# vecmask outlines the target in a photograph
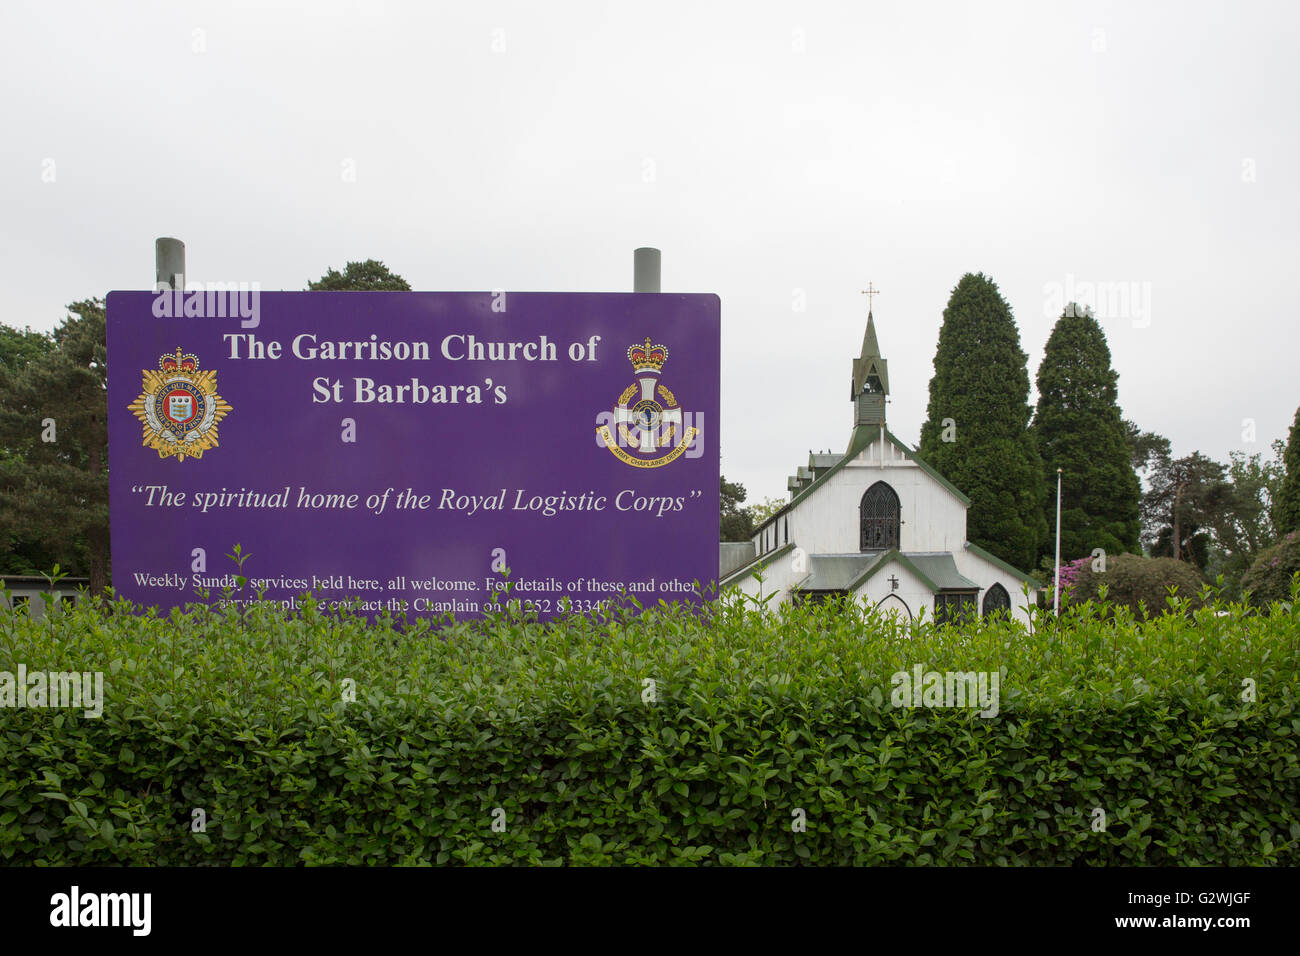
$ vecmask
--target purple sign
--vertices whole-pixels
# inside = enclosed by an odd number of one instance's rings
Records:
[[[294,608],[307,590],[324,608],[355,600],[367,614],[477,617],[510,577],[511,594],[544,616],[594,609],[624,587],[643,604],[693,599],[696,581],[706,588],[718,572],[720,303],[714,294],[651,294],[313,292],[113,292],[108,297],[107,328],[112,582],[118,594],[163,610],[195,601],[205,587],[216,600],[238,572],[226,556],[237,543],[249,557],[241,572],[264,598]]]

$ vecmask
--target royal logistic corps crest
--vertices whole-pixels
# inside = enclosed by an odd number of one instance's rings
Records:
[[[218,446],[218,424],[233,408],[217,394],[216,370],[200,371],[197,355],[185,353],[178,347],[175,353],[161,355],[158,370],[143,370],[143,393],[128,407],[143,424],[143,446],[155,449],[161,458],[174,456],[181,462],[187,457],[201,458],[204,452]]]
[[[608,425],[599,426],[596,433],[612,454],[628,465],[639,468],[661,467],[675,461],[694,442],[699,430],[694,427],[685,428],[683,414],[674,394],[660,382],[660,375],[669,355],[666,345],[654,344],[648,336],[642,344],[633,345],[626,352],[636,374],[636,381],[621,394],[613,411],[618,438]],[[670,450],[663,454],[658,454],[665,448]]]

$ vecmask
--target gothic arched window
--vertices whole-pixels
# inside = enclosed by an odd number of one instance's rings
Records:
[[[886,482],[877,482],[864,493],[860,506],[860,526],[861,530],[860,551],[898,549],[900,540],[900,502],[898,496]]]
[[[987,617],[992,613],[1010,613],[1010,600],[1007,590],[1000,584],[995,583],[987,591],[983,599],[982,614]]]

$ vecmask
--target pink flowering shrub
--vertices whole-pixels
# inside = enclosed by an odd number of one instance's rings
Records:
[[[1091,558],[1073,562],[1074,569],[1068,594],[1072,602],[1101,601],[1101,587],[1106,587],[1106,601],[1113,606],[1125,605],[1140,619],[1144,605],[1148,616],[1157,616],[1166,611],[1170,588],[1176,588],[1176,596],[1189,600],[1189,610],[1201,606],[1200,592],[1203,582],[1202,576],[1191,564],[1170,558],[1148,558],[1132,554],[1121,554],[1108,557],[1105,571],[1093,571]]]
[[[1060,585],[1062,592],[1062,603],[1067,603],[1072,597],[1074,588],[1081,576],[1088,572],[1093,561],[1092,557],[1084,557],[1068,563],[1063,563],[1060,568]]]

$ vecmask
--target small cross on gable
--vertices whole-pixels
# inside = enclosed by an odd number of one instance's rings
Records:
[[[895,575],[891,575],[889,579],[888,579],[891,584],[891,590],[897,590],[900,582]]]

